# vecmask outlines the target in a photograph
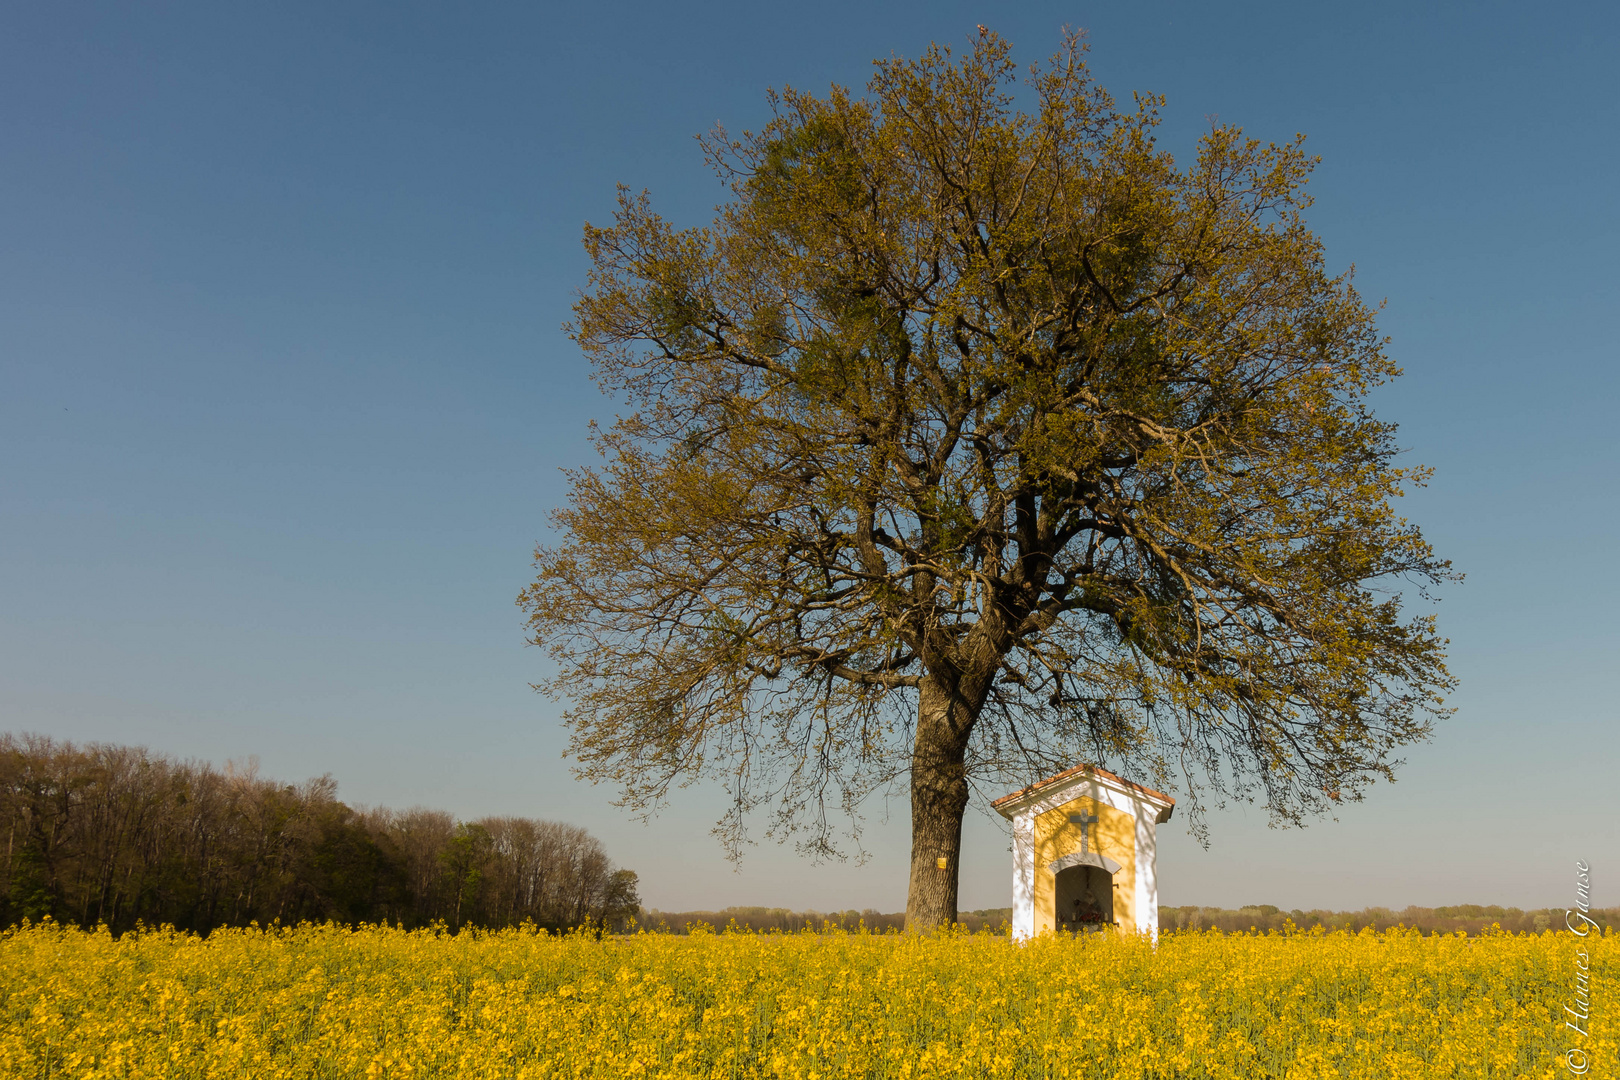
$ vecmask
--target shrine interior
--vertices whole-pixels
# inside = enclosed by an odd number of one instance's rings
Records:
[[[1088,865],[1076,865],[1057,872],[1055,913],[1059,929],[1071,931],[1114,924],[1113,874],[1100,867]]]

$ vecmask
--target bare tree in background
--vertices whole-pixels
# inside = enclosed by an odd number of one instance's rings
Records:
[[[615,868],[598,841],[581,828],[514,817],[459,824],[450,814],[428,809],[355,811],[338,800],[336,784],[328,775],[292,786],[261,778],[254,763],[217,770],[204,764],[167,759],[137,748],[94,744],[82,747],[37,736],[0,735],[0,829],[5,836],[0,872],[0,924],[45,917],[86,926],[105,924],[121,931],[141,921],[203,931],[219,926],[309,920],[496,927],[530,923],[551,929],[624,922],[637,912],[633,873]]]

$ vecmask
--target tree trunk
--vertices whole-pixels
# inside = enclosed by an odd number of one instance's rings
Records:
[[[907,931],[925,931],[956,921],[962,824],[969,796],[965,765],[966,742],[980,703],[965,700],[959,688],[928,675],[920,686],[918,719],[911,771],[912,850],[906,919]]]

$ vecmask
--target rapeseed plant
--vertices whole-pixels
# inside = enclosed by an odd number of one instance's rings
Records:
[[[1576,940],[1567,934],[1423,937],[1413,932],[1171,933],[1155,945],[1137,937],[1044,938],[1020,946],[1000,936],[946,932],[925,937],[856,933],[551,936],[529,930],[451,933],[333,925],[216,931],[206,939],[165,929],[113,936],[44,923],[0,934],[0,1076],[47,1080],[346,1078],[778,1077],[803,1079],[924,1077],[1246,1078],[1550,1078],[1561,1074]],[[1618,1054],[1607,1012],[1620,1006],[1613,969],[1615,938],[1593,936],[1581,943],[1591,956],[1590,1076],[1613,1076]]]

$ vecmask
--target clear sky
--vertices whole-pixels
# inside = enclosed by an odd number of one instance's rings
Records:
[[[768,86],[864,85],[873,59],[996,28],[1031,62],[1052,53],[1064,23],[1089,29],[1094,72],[1122,99],[1137,90],[1168,94],[1162,143],[1183,152],[1214,116],[1270,141],[1304,132],[1321,158],[1311,216],[1335,269],[1354,264],[1407,376],[1377,399],[1416,462],[1439,471],[1404,509],[1468,578],[1442,595],[1460,709],[1385,787],[1306,830],[1270,831],[1257,808],[1215,814],[1207,852],[1173,822],[1161,830],[1161,902],[1332,907],[1480,902],[1565,906],[1577,857],[1592,863],[1598,904],[1619,904],[1615,617],[1620,591],[1615,313],[1620,312],[1620,7],[1610,4],[927,3],[512,5],[5,5],[0,31],[0,729],[126,743],[218,763],[257,755],[264,773],[291,781],[330,771],[348,802],[555,818],[586,826],[641,877],[647,903],[667,909],[753,903],[827,909],[904,907],[907,807],[871,807],[868,863],[813,866],[764,843],[734,872],[707,831],[724,807],[716,789],[693,786],[645,826],[569,775],[557,707],[527,687],[546,672],[513,604],[561,491],[558,468],[589,460],[585,422],[614,415],[561,326],[584,273],[580,226],[610,217],[616,182],[651,190],[657,207],[682,224],[701,223],[724,194],[691,138],[712,126],[759,127]],[[1010,903],[1010,855],[995,819],[972,818],[963,860],[964,908]]]

